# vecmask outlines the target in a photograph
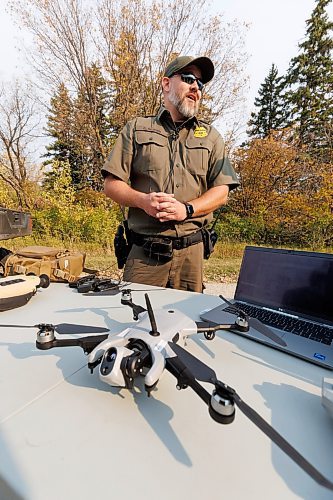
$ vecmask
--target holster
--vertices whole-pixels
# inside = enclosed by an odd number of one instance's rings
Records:
[[[218,239],[218,236],[214,229],[210,229],[204,228],[202,229],[201,229],[203,241],[204,251],[204,259],[208,259],[213,252],[214,251],[214,247]]]
[[[114,247],[115,255],[117,259],[118,269],[122,269],[125,265],[127,259],[132,246],[131,236],[131,232],[128,227],[128,223],[125,219],[118,227],[114,239]]]

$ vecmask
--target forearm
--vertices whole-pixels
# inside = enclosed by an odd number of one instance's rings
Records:
[[[190,199],[186,201],[193,205],[194,211],[193,217],[199,217],[210,213],[226,203],[228,198],[229,188],[227,185],[224,185],[211,188],[201,196],[195,199]],[[172,199],[161,199],[161,200],[157,207],[157,217],[162,222],[174,220],[175,221],[183,221],[186,217],[186,209],[184,204],[174,198]]]
[[[201,196],[199,198],[192,200],[188,200],[188,203],[192,204],[194,209],[194,216],[201,216],[212,212],[217,209],[221,206],[226,204],[228,199],[229,189],[228,185],[224,185],[211,188]]]
[[[110,175],[105,178],[104,185],[104,191],[105,195],[120,205],[130,207],[137,207],[142,208],[143,201],[146,194],[135,190],[125,182]]]

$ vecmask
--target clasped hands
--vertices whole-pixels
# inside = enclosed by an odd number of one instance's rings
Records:
[[[185,205],[174,197],[174,194],[170,194],[161,192],[153,192],[151,193],[147,193],[144,200],[143,207],[142,207],[147,214],[158,219],[162,222],[171,221],[184,221],[187,215]]]

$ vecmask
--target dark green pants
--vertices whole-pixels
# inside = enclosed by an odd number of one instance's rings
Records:
[[[203,292],[203,242],[198,243],[181,250],[173,250],[173,256],[171,260],[167,262],[159,262],[145,255],[141,246],[133,245],[127,260],[125,267],[123,280],[127,281],[188,291]]]

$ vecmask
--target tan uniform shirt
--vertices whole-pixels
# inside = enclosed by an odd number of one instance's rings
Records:
[[[230,190],[236,188],[239,184],[235,173],[225,153],[225,146],[222,138],[215,128],[194,118],[188,120],[178,128],[174,124],[169,113],[165,108],[161,108],[155,117],[137,118],[128,122],[118,137],[114,147],[104,165],[102,171],[104,177],[110,174],[130,184],[133,189],[144,193],[155,192],[173,193],[176,199],[185,202],[198,198],[209,189],[216,186],[228,185]],[[192,218],[183,222],[162,222],[148,215],[142,209],[130,207],[128,216],[129,228],[140,234],[171,236],[177,237],[191,234],[209,223],[212,219],[212,214]]]

